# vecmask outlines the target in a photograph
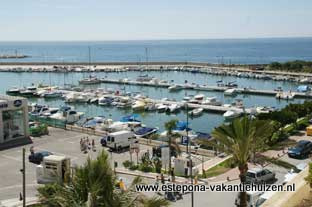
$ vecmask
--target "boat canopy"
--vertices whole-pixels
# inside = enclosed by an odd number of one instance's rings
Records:
[[[305,85],[300,85],[299,87],[298,85],[297,91],[300,92],[307,92],[309,90],[309,86]]]
[[[200,132],[196,132],[197,137],[196,138],[196,139],[203,140],[209,140],[213,137],[208,133]]]
[[[134,132],[136,135],[143,135],[153,131],[154,129],[155,131],[155,128],[143,127],[140,128]]]
[[[176,128],[173,130],[183,131],[184,130],[191,131],[192,129],[191,128],[187,128],[188,124],[187,122],[182,121],[178,121],[176,125]]]
[[[130,115],[122,117],[120,121],[123,122],[140,122],[142,121],[138,120],[139,116],[138,114],[134,114]]]

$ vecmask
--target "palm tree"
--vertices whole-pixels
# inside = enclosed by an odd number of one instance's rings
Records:
[[[174,119],[172,120],[171,120],[165,123],[165,129],[167,130],[167,134],[169,141],[168,139],[169,151],[169,175],[171,175],[171,169],[172,171],[171,162],[171,148],[173,135],[172,131],[177,127],[177,122],[179,122],[175,119]]]
[[[259,144],[260,140],[264,142],[267,137],[271,134],[271,126],[270,122],[249,119],[246,115],[242,118],[238,118],[234,120],[228,125],[224,124],[217,128],[212,132],[212,136],[217,140],[218,144],[217,146],[220,150],[233,155],[233,160],[237,163],[240,174],[239,175],[241,183],[245,183],[246,179],[246,174],[248,170],[248,162],[252,154],[258,149],[255,145]],[[240,207],[247,207],[247,196],[246,192],[240,192]]]
[[[126,191],[116,188],[117,178],[111,168],[107,153],[102,151],[95,160],[87,159],[87,162],[83,166],[74,168],[72,177],[68,183],[60,183],[48,184],[38,189],[39,198],[43,206],[56,207],[125,207],[146,206],[146,203],[153,203],[153,207],[164,207],[170,204],[165,200],[157,197],[149,198],[143,196],[135,191],[135,185],[143,182],[142,179],[138,177],[134,179],[130,187]]]

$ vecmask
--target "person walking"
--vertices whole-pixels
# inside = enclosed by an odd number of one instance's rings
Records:
[[[94,139],[92,139],[92,149],[95,153],[96,150],[95,143]]]

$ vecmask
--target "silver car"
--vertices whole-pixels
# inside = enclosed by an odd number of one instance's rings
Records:
[[[247,183],[264,183],[273,180],[275,180],[275,173],[270,171],[271,170],[259,168],[255,168],[247,171],[246,180]]]

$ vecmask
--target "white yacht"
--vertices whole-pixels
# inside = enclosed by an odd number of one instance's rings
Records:
[[[97,84],[101,83],[101,80],[95,77],[96,76],[91,76],[91,75],[87,78],[85,78],[79,81],[79,84],[86,84],[84,85],[93,84]]]
[[[72,107],[66,106],[64,106],[60,108],[60,110],[56,113],[50,116],[50,118],[55,119],[61,120],[64,121],[69,124],[72,124],[78,121],[84,114],[83,112],[79,112],[75,111]]]
[[[221,101],[217,100],[217,98],[215,97],[207,97],[206,99],[201,102],[203,103],[201,104],[206,105],[221,106],[222,105]]]
[[[204,110],[204,109],[200,107],[201,108],[196,108],[191,111],[187,112],[190,114],[188,115],[194,116],[198,116],[202,115],[202,114]]]
[[[132,109],[136,111],[143,110],[145,109],[146,103],[140,100],[137,101],[136,100],[132,106]]]
[[[237,91],[235,88],[232,88],[225,90],[224,93],[225,96],[231,96],[236,95]]]
[[[291,100],[294,99],[295,93],[288,92],[282,93],[284,92],[280,92],[276,94],[276,98],[279,99]]]
[[[170,91],[176,91],[181,90],[184,88],[180,85],[175,84],[168,87],[169,92]]]
[[[234,110],[230,110],[226,111],[223,115],[223,117],[226,119],[232,119],[240,116],[241,114],[241,112]]]
[[[194,96],[194,99],[200,101],[202,101],[203,100],[205,96],[202,94],[198,94]]]
[[[168,107],[167,105],[160,103],[159,103],[155,105],[157,109],[157,111],[161,113],[161,112],[165,112]]]
[[[11,88],[5,92],[8,94],[11,95],[16,95],[20,93],[20,89],[17,87],[12,87],[14,88]]]
[[[168,112],[172,113],[176,112],[181,109],[181,105],[174,103],[172,104],[170,104],[167,109]]]

